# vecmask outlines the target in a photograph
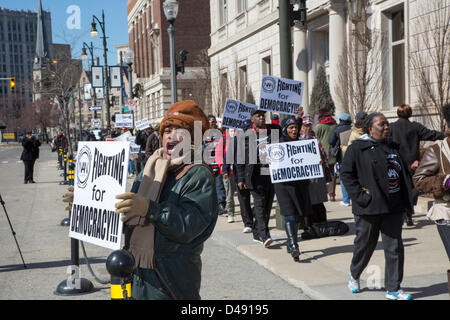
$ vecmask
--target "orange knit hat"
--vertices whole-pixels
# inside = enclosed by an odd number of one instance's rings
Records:
[[[171,106],[168,110],[166,115],[161,122],[159,132],[162,137],[164,131],[166,127],[173,126],[189,130],[192,135],[194,131],[194,121],[202,121],[202,134],[208,129],[208,120],[206,116],[202,110],[198,106],[194,101],[190,100],[185,100],[176,103]]]

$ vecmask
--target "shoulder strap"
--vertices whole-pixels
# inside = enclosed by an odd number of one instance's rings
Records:
[[[447,159],[450,159],[450,148],[445,138],[439,142],[440,154],[440,159],[442,172],[445,176],[447,174],[445,171],[443,161],[443,153]]]

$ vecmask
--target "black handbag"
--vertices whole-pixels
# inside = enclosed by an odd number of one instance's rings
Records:
[[[323,169],[325,181],[327,182],[331,182],[332,180],[332,175],[329,167],[324,165],[323,164]]]
[[[339,154],[340,151],[340,147],[338,146],[332,146],[334,147],[330,147],[329,152],[330,156],[335,157],[333,158],[337,158]]]

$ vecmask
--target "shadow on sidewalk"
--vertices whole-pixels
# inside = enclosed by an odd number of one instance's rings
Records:
[[[301,261],[308,263],[314,260],[318,260],[324,257],[337,254],[348,253],[353,253],[354,248],[354,244],[348,245],[340,246],[325,248],[319,248],[316,250],[302,251],[301,247],[301,243],[299,241],[300,251],[305,254],[309,253],[322,252],[322,254],[307,258]],[[404,247],[412,246],[418,244],[416,243],[404,244],[407,242],[412,242],[418,240],[415,238],[403,238]],[[382,241],[378,241],[377,245],[375,250],[383,250],[383,246]],[[311,239],[310,242],[317,239]]]
[[[0,273],[4,272],[19,271],[27,270],[36,269],[55,268],[68,266],[72,265],[71,260],[65,260],[61,261],[40,262],[27,264],[25,260],[26,268],[24,268],[23,264],[0,266]],[[89,258],[89,262],[91,265],[101,263],[106,265],[106,259],[102,258]],[[86,264],[83,258],[80,261],[80,265]]]
[[[403,287],[403,288],[406,292],[410,292],[413,299],[417,299],[422,298],[435,296],[443,294],[448,294],[449,290],[448,285],[448,283],[438,283],[440,284],[435,284],[425,287],[413,288],[415,287]],[[413,293],[416,292],[418,293]]]

